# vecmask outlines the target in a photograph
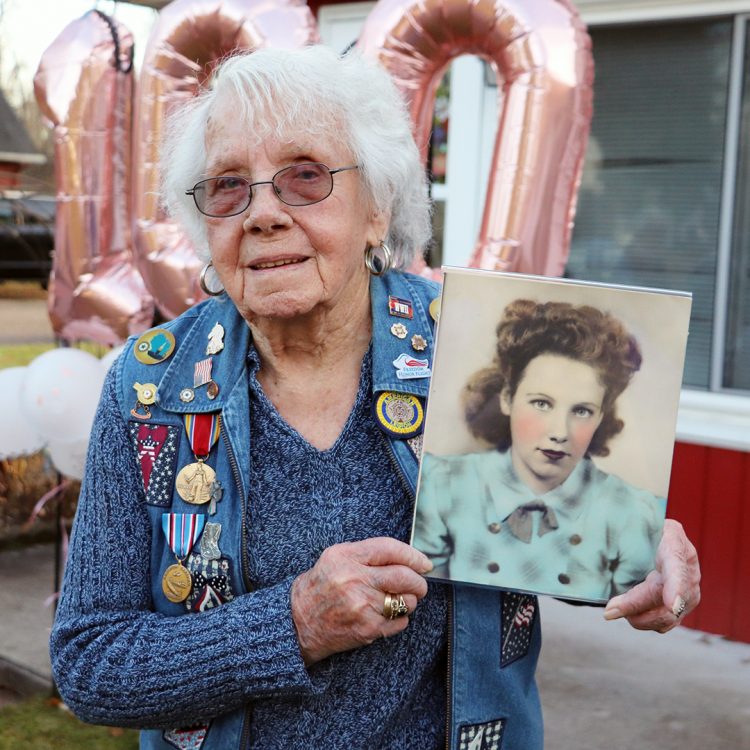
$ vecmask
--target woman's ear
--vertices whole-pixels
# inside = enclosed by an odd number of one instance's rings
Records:
[[[508,386],[504,386],[500,393],[500,407],[502,414],[506,416],[510,416],[511,404],[512,400]]]
[[[390,212],[380,211],[373,208],[367,230],[366,241],[368,247],[378,247],[387,237],[390,224]]]

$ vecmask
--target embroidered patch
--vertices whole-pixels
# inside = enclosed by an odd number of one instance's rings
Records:
[[[500,750],[505,723],[505,719],[498,719],[489,722],[477,724],[466,725],[462,725],[459,730],[459,750]]]
[[[231,601],[234,597],[231,585],[230,570],[230,563],[227,558],[209,559],[200,554],[192,554],[188,558],[186,566],[192,577],[193,585],[192,592],[184,603],[189,612],[202,612],[216,607],[226,602]]]
[[[166,730],[163,733],[163,738],[165,742],[179,750],[198,750],[202,747],[208,733],[210,724],[202,726],[195,726],[182,729]]]
[[[179,426],[130,422],[129,427],[130,435],[134,442],[142,478],[147,503],[158,506],[168,507],[171,499],[174,479],[175,464],[180,430]]]
[[[400,438],[409,438],[413,437],[422,431],[424,419],[424,408],[421,401],[418,397],[409,394],[387,391],[379,394],[372,406],[372,411],[381,429],[387,434]]]
[[[502,633],[501,666],[506,666],[518,659],[526,656],[529,650],[537,608],[537,600],[535,596],[518,593],[503,592],[502,609]]]

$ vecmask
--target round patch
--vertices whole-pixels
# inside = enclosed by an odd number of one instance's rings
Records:
[[[176,344],[173,334],[169,330],[157,328],[144,333],[137,341],[134,348],[134,353],[137,360],[142,363],[148,365],[158,364],[166,360],[174,353]]]
[[[400,438],[409,438],[421,433],[424,419],[424,409],[422,403],[418,397],[412,395],[395,392],[382,392],[373,403],[373,411],[379,425],[384,432]]]

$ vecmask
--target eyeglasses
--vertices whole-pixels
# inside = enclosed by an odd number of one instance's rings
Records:
[[[192,195],[197,208],[202,214],[212,217],[229,217],[243,213],[251,203],[254,187],[266,184],[272,185],[276,195],[284,204],[292,206],[302,206],[309,205],[322,201],[330,195],[333,189],[333,175],[340,172],[358,169],[358,165],[344,167],[331,170],[323,163],[300,163],[279,170],[270,180],[251,183],[244,177],[233,175],[209,178],[199,182],[190,190],[186,190],[186,195]]]

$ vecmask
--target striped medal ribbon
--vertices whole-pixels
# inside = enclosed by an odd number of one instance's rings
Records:
[[[170,548],[178,561],[167,568],[162,578],[162,590],[168,600],[177,603],[184,601],[190,594],[192,590],[192,576],[183,563],[202,533],[207,517],[203,514],[162,513],[162,528]]]
[[[220,498],[221,489],[214,470],[205,462],[220,433],[220,413],[210,414],[185,414],[183,419],[187,436],[196,461],[183,467],[177,475],[175,485],[178,493],[185,502],[195,505],[199,505],[211,502],[209,514],[215,513],[215,502]]]

